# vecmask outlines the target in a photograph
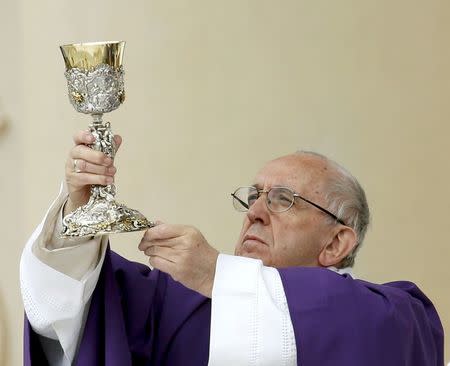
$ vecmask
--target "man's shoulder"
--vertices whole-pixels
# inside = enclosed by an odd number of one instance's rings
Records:
[[[302,350],[301,355],[304,363],[323,364],[327,362],[327,356],[318,360],[317,348],[318,340],[322,346],[332,347],[336,352],[335,361],[339,364],[348,363],[347,353],[349,349],[357,349],[350,359],[352,364],[389,365],[405,364],[404,356],[414,361],[413,365],[437,365],[436,360],[442,360],[443,338],[443,329],[438,315],[431,302],[415,284],[409,281],[400,281],[378,284],[359,279],[354,279],[348,274],[342,275],[323,268],[296,268],[279,269],[285,291],[290,314],[294,327],[298,349]]]
[[[329,270],[325,268],[313,267],[291,267],[289,268],[279,269],[280,275],[286,292],[296,292],[300,289],[303,289],[309,293],[317,293],[321,296],[339,296],[343,295],[354,296],[380,297],[401,300],[410,300],[414,298],[426,304],[432,303],[430,301],[414,282],[408,281],[399,281],[384,283],[376,283],[361,279],[355,279],[349,274],[340,274]]]
[[[414,303],[419,304],[425,308],[434,307],[431,301],[419,287],[418,285],[413,282],[405,280],[399,281],[395,281],[379,284],[363,280],[354,280],[357,282],[368,290],[376,294],[383,296],[388,297],[391,302],[396,303]]]

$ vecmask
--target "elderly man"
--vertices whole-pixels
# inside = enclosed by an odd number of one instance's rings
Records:
[[[357,251],[361,245],[369,222],[369,211],[364,192],[354,177],[336,163],[319,154],[300,152],[273,160],[259,171],[252,186],[239,188],[232,195],[235,208],[246,213],[234,256],[219,254],[194,227],[161,223],[145,232],[138,248],[148,256],[153,270],[144,265],[130,262],[110,250],[107,237],[70,240],[60,240],[61,217],[87,202],[90,184],[110,184],[116,172],[112,160],[99,152],[90,149],[85,145],[93,142],[93,136],[86,131],[76,134],[66,167],[67,188],[59,196],[25,247],[21,262],[21,285],[26,314],[25,333],[25,365],[196,365],[288,365],[443,366],[443,329],[433,305],[413,283],[397,282],[381,285],[354,279],[351,271]],[[121,143],[120,137],[116,136],[117,146]]]

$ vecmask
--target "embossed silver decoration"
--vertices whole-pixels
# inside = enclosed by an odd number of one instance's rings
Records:
[[[65,73],[68,85],[69,97],[71,103],[78,112],[88,114],[108,113],[118,108],[124,99],[124,80],[123,82],[124,71],[122,66],[117,70],[106,64],[101,64],[90,70],[84,70],[77,68],[68,69]]]
[[[103,152],[108,156],[114,159],[116,148],[109,122],[104,123],[102,119],[103,114],[117,109],[124,100],[124,83],[123,78],[124,72],[121,63],[124,42],[117,42],[113,43],[93,43],[63,46],[61,47],[67,68],[65,74],[68,84],[68,92],[71,103],[78,112],[93,115],[93,121],[89,128],[96,141],[89,147]],[[107,186],[95,185],[91,187],[91,195],[87,204],[77,209],[63,219],[63,237],[78,237],[137,231],[154,226],[153,222],[149,221],[139,212],[115,201],[116,186],[112,184]],[[71,67],[74,65],[87,65],[87,68]],[[97,62],[99,58],[102,61],[111,61],[112,66],[104,62]]]

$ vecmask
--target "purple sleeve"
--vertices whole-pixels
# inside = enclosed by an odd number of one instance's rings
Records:
[[[443,366],[443,329],[435,309],[429,299],[411,282],[398,282],[380,285],[354,279],[348,275],[342,276],[326,269],[297,267],[279,270],[285,291],[295,334],[298,357],[298,365],[305,366],[319,365],[324,366],[338,365],[393,366],[403,365],[414,366]]]
[[[129,261],[113,252],[108,247],[98,283],[93,294],[85,327],[75,362],[75,366],[124,366],[141,365],[194,366],[207,365],[208,359],[210,304],[209,300],[174,281],[167,275],[159,271],[153,271],[147,266]],[[32,329],[25,317],[24,346],[24,366],[44,366],[48,364],[41,347],[38,336]]]

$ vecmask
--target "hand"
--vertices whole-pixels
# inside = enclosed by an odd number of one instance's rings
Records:
[[[174,280],[180,282],[185,286],[207,297],[211,298],[213,284],[215,273],[216,263],[219,252],[211,246],[209,244],[198,229],[190,226],[165,224],[160,222],[154,227],[147,230],[144,235],[139,245],[139,249],[149,256],[149,263],[153,267],[171,275]]]
[[[88,131],[84,130],[76,133],[73,138],[75,145],[70,151],[65,168],[65,177],[69,193],[69,198],[64,209],[64,216],[88,202],[90,195],[90,187],[95,184],[100,185],[107,185],[113,183],[116,170],[113,164],[113,160],[102,152],[91,149],[87,144],[92,144],[95,140],[94,136]],[[119,135],[115,135],[114,138],[117,148],[121,145],[122,139]],[[74,172],[74,160],[76,160],[76,167],[79,172]]]

